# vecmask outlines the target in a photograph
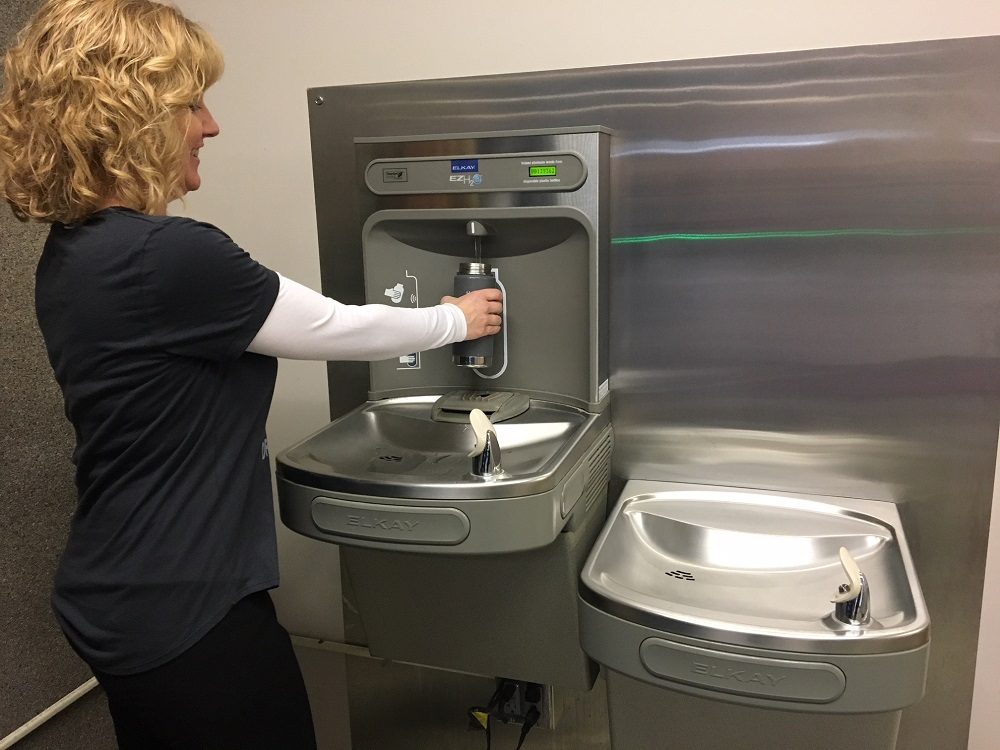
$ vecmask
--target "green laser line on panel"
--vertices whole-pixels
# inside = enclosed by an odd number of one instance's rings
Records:
[[[958,227],[934,229],[901,229],[855,228],[816,230],[790,230],[727,232],[682,232],[637,236],[612,238],[611,244],[636,244],[673,241],[714,241],[758,239],[803,239],[845,237],[922,237],[947,236],[1000,235],[1000,227]]]

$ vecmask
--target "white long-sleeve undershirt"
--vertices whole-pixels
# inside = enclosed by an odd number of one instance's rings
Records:
[[[279,292],[269,315],[248,347],[247,351],[281,358],[311,360],[354,360],[373,361],[431,349],[464,340],[467,334],[466,319],[461,309],[453,304],[440,304],[432,307],[414,308],[392,307],[384,304],[346,305],[316,292],[279,274]]]

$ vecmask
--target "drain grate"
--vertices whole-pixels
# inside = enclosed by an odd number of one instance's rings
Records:
[[[674,578],[679,580],[690,581],[695,581],[695,576],[691,573],[686,571],[680,570],[674,570],[672,571],[666,571],[666,575]]]
[[[378,456],[378,460],[388,462],[397,463],[403,460],[402,456],[394,455],[382,455]]]

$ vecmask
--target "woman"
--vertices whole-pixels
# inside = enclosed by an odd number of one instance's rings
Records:
[[[309,706],[288,636],[277,622],[267,590],[279,584],[265,426],[279,356],[324,359],[382,359],[499,331],[501,303],[497,290],[484,290],[422,310],[342,305],[263,268],[214,226],[167,214],[167,204],[200,187],[199,150],[220,130],[204,102],[205,91],[222,75],[222,57],[208,33],[172,8],[147,0],[47,0],[5,56],[5,88],[0,97],[0,190],[18,217],[52,224],[36,274],[36,309],[49,357],[76,434],[75,464],[79,503],[55,578],[52,607],[68,639],[105,687],[121,749],[290,750],[315,747]]]

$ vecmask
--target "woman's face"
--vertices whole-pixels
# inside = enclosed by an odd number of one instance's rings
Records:
[[[214,137],[219,134],[220,130],[219,126],[202,99],[189,106],[190,112],[188,119],[185,140],[186,149],[185,154],[184,184],[185,192],[197,190],[200,186],[201,180],[198,170],[200,163],[199,152],[203,145],[206,138]]]

